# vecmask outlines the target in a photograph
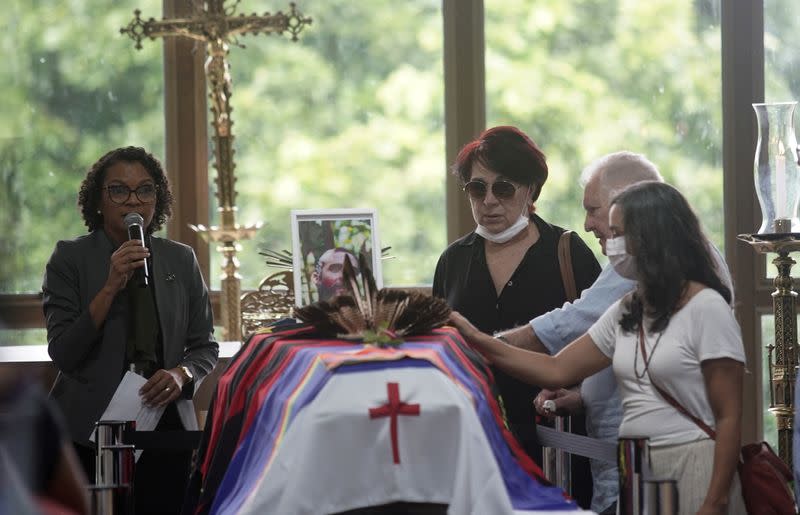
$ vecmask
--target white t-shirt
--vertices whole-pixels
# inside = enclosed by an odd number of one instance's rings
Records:
[[[697,293],[684,307],[674,314],[663,332],[653,334],[646,330],[653,320],[645,318],[645,341],[650,373],[658,386],[667,392],[692,414],[714,429],[715,421],[706,392],[701,366],[702,361],[721,358],[730,358],[745,364],[745,358],[740,329],[728,304],[714,289],[706,288]],[[649,437],[651,446],[673,445],[707,438],[706,434],[692,421],[674,408],[653,388],[642,356],[638,349],[638,331],[624,334],[619,324],[623,311],[621,299],[610,307],[588,332],[596,346],[613,361],[613,369],[617,380],[623,407],[623,416],[619,432],[620,437]]]

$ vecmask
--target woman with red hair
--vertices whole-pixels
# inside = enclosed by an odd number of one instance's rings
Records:
[[[533,318],[563,305],[568,300],[558,260],[558,242],[565,229],[547,222],[535,213],[535,203],[548,176],[548,168],[544,154],[528,136],[515,127],[499,126],[487,130],[461,150],[452,168],[469,200],[476,229],[450,245],[440,257],[434,277],[433,292],[485,333],[491,334],[526,324]],[[495,378],[510,427],[529,455],[537,462],[541,463],[541,448],[536,439],[533,401],[540,389],[524,383],[494,368]],[[570,237],[569,245],[577,295],[592,284],[601,270],[593,254],[574,232]],[[581,474],[573,468],[574,482],[592,484],[588,468],[584,461]],[[590,491],[576,496],[583,505],[588,505]]]

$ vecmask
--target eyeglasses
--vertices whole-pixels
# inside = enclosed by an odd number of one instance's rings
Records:
[[[509,200],[514,197],[518,187],[509,181],[499,180],[491,184],[491,190],[494,197],[502,201]],[[476,200],[483,200],[486,196],[488,189],[487,183],[479,180],[474,180],[468,182],[463,189],[470,197]]]
[[[102,188],[107,190],[110,200],[116,204],[125,204],[130,198],[131,194],[135,194],[136,198],[142,203],[150,203],[154,201],[156,197],[156,186],[153,184],[144,184],[135,189],[132,189],[127,186],[119,184],[115,184]]]

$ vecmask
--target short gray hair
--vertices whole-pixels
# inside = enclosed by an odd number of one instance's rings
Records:
[[[627,151],[619,151],[601,157],[589,164],[581,173],[580,182],[581,187],[585,188],[586,184],[595,177],[599,177],[603,190],[607,191],[610,198],[617,192],[632,184],[643,181],[653,181],[664,182],[663,178],[655,164],[643,155]]]

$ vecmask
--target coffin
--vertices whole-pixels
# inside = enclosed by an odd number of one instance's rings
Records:
[[[291,323],[252,335],[221,374],[209,411],[183,513],[244,514],[332,514],[372,507],[408,508],[404,512],[468,514],[549,513],[581,510],[559,489],[546,483],[539,468],[530,460],[504,424],[490,372],[482,358],[466,345],[457,331],[446,327],[425,335],[405,339],[401,346],[385,348],[316,336],[312,327]]]

